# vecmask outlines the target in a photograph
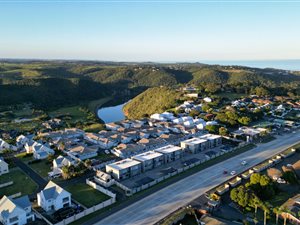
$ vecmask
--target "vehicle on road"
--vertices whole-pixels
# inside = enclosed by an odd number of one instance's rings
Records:
[[[247,160],[246,162],[245,160],[241,162],[241,166],[242,164],[243,166],[247,164]]]
[[[223,172],[224,176],[226,174],[228,174],[228,172],[229,171],[225,170]]]
[[[231,173],[229,173],[233,176],[236,175],[236,171],[231,171]]]

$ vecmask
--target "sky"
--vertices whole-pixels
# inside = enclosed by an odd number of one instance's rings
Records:
[[[214,60],[263,60],[286,59],[300,59],[300,1],[266,1],[244,0],[234,1],[182,0],[117,1],[85,0],[53,0],[49,1],[39,0],[0,0],[0,58],[68,59],[98,60],[113,61],[149,61],[162,62]]]

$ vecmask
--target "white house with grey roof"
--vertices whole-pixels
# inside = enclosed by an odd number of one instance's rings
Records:
[[[50,180],[49,182],[43,190],[37,194],[37,201],[39,206],[43,208],[46,212],[52,211],[56,211],[62,208],[66,207],[71,206],[71,194]]]
[[[0,176],[9,172],[8,163],[6,163],[1,157],[0,159]]]
[[[55,154],[54,150],[47,146],[38,142],[34,141],[32,142],[27,142],[25,145],[25,149],[27,153],[33,153],[33,157],[36,159],[46,159],[49,155],[53,155]]]
[[[10,144],[9,144],[2,139],[0,137],[0,153],[4,150],[12,148],[10,146]]]
[[[35,220],[35,217],[32,211],[31,204],[27,195],[19,198],[13,199],[4,195],[0,201],[0,222],[5,225],[22,225],[26,224]]]

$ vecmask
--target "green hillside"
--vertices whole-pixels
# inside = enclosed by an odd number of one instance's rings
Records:
[[[151,114],[164,112],[164,111],[177,105],[180,99],[181,93],[169,88],[165,87],[153,87],[155,88],[150,88],[136,97],[124,106],[123,110],[125,115],[130,119],[137,119],[149,116]]]
[[[111,97],[114,99],[122,99],[127,100],[141,93],[150,87],[176,87],[188,84],[191,84],[198,87],[201,92],[214,93],[221,93],[225,91],[233,93],[245,94],[254,93],[257,86],[264,88],[267,92],[271,93],[284,95],[288,94],[300,96],[300,79],[299,72],[287,72],[282,70],[270,69],[262,69],[234,66],[225,66],[196,64],[164,64],[142,63],[138,64],[101,62],[69,61],[10,61],[8,62],[0,61],[0,106],[8,106],[23,103],[31,103],[35,108],[47,110],[68,106],[75,105],[82,102],[88,102],[100,99],[104,97]]]

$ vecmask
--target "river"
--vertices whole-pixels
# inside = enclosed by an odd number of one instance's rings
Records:
[[[122,110],[124,105],[128,102],[126,102],[115,106],[111,106],[105,107],[98,109],[97,113],[99,118],[105,122],[105,123],[109,123],[119,121],[125,119],[125,116]]]

